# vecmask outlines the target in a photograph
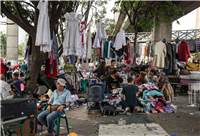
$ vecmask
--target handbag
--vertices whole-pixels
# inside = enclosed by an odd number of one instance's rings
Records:
[[[175,93],[174,92],[174,91],[169,81],[165,88],[164,94],[166,95],[164,96],[169,96]]]
[[[51,105],[50,108],[50,113],[54,111],[57,111],[57,107],[58,109],[59,105]]]

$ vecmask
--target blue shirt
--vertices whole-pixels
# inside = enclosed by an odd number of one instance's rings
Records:
[[[51,96],[49,101],[52,102],[52,105],[61,105],[66,103],[67,102],[71,102],[71,95],[70,91],[69,91],[66,89],[65,88],[62,92],[61,91],[59,95],[57,94],[58,90],[57,89],[53,92],[52,96]]]
[[[27,66],[24,64],[22,64],[21,67],[22,67],[22,71],[26,71],[25,67]]]

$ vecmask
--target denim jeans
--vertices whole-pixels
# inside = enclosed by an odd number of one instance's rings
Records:
[[[38,115],[37,120],[38,118],[39,122],[46,126],[49,133],[51,133],[53,131],[54,125],[54,119],[58,117],[59,116],[59,112],[55,111],[51,112],[51,113],[47,110],[44,111]]]
[[[93,78],[93,74],[94,68],[90,68],[89,73],[90,71],[89,76],[91,77],[92,76]]]
[[[102,88],[102,102],[104,98],[104,95],[106,87],[106,81],[103,81],[104,84]]]
[[[83,72],[79,71],[78,72],[81,76],[82,77],[83,77],[82,73]]]

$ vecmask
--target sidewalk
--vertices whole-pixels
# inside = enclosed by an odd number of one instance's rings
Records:
[[[177,105],[178,109],[178,113],[168,114],[169,113],[164,114],[162,113],[146,115],[148,114],[134,114],[130,116],[128,115],[106,116],[100,116],[100,114],[95,112],[96,113],[87,114],[87,107],[86,105],[78,108],[72,109],[70,109],[67,113],[68,121],[70,126],[72,126],[72,129],[70,129],[70,132],[74,132],[78,134],[80,136],[98,136],[99,134],[100,129],[98,128],[103,128],[102,125],[111,126],[113,126],[111,124],[117,125],[118,120],[121,118],[125,119],[127,124],[124,128],[133,123],[145,126],[146,123],[147,127],[149,124],[154,123],[161,126],[164,130],[163,133],[166,132],[170,135],[175,134],[178,136],[184,135],[187,136],[199,136],[200,134],[200,115],[198,111],[198,108],[187,107],[188,101],[188,96],[186,95],[178,95],[176,100],[172,104]],[[64,120],[62,121],[61,122],[61,132],[66,132],[66,128]],[[158,129],[160,130],[159,134],[155,134],[157,135],[162,134],[162,129]],[[138,135],[136,134],[139,131],[135,131],[134,135]],[[190,113],[194,113],[194,115],[190,115]],[[146,136],[148,136],[148,134],[146,131]],[[119,131],[125,131],[120,129]],[[105,134],[103,133],[100,132],[100,134]],[[110,129],[113,127],[109,127]],[[110,135],[112,134],[111,132]]]

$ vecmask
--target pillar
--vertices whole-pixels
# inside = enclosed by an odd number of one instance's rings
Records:
[[[159,41],[164,39],[165,37],[166,41],[171,41],[172,29],[172,27],[167,25],[163,23],[160,23],[160,27],[159,28],[155,27],[154,27],[152,32],[151,35],[152,35],[151,38],[151,42],[154,43],[158,42]]]
[[[196,17],[196,29],[200,29],[200,6],[197,10]],[[200,33],[197,32],[196,36],[197,34],[197,38],[200,38]]]
[[[7,49],[6,54],[7,62],[11,62],[12,67],[13,66],[18,64],[18,25],[16,24],[12,25],[7,25],[7,47],[6,47]],[[7,23],[15,23],[13,22],[9,19],[7,17]]]

